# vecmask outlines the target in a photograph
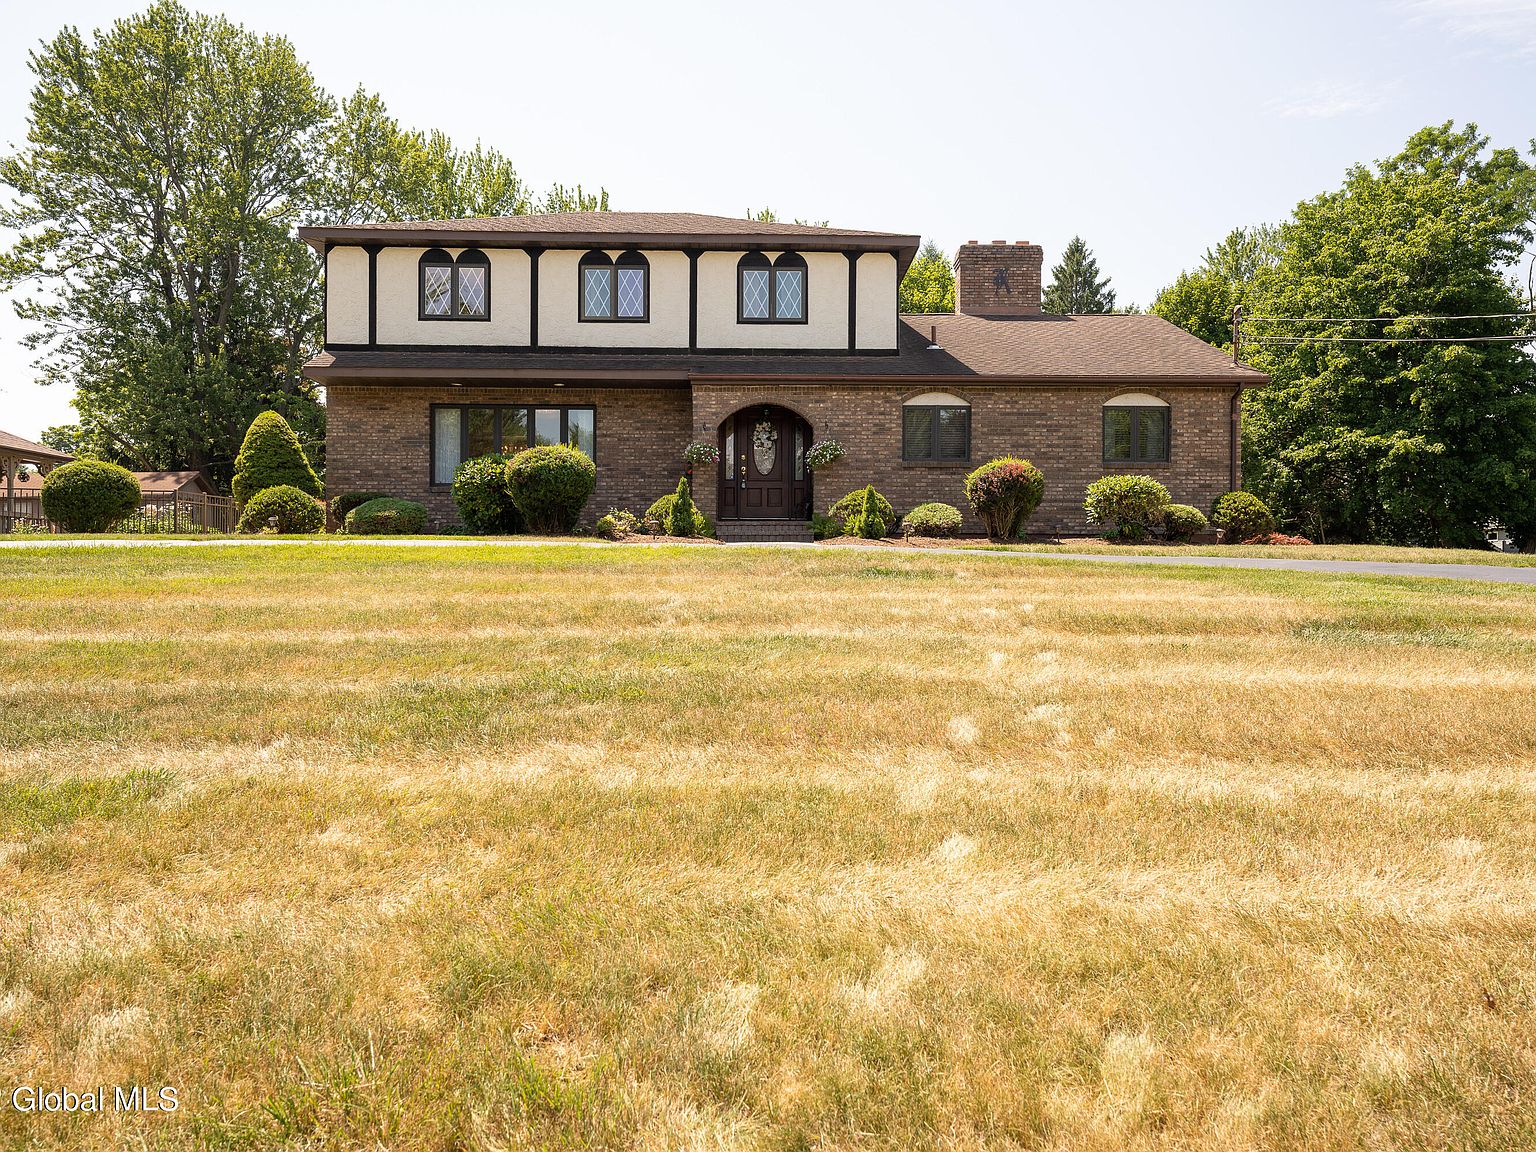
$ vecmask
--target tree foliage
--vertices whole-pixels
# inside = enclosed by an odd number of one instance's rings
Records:
[[[955,312],[956,286],[951,258],[931,240],[925,243],[905,274],[898,288],[898,309],[903,314],[950,313]]]
[[[1110,277],[1101,277],[1097,261],[1081,237],[1075,235],[1063,251],[1062,260],[1052,268],[1052,281],[1043,293],[1042,306],[1046,312],[1067,315],[1115,312],[1115,291],[1109,288]]]
[[[1274,227],[1262,225],[1235,229],[1213,248],[1207,249],[1197,269],[1180,273],[1175,282],[1160,292],[1151,307],[1151,312],[1189,331],[1206,342],[1229,351],[1231,344],[1231,319],[1234,306],[1252,304],[1255,283],[1262,272],[1272,269],[1279,257],[1279,231]]]
[[[557,186],[541,199],[530,193],[507,158],[489,147],[456,150],[444,135],[404,130],[376,97],[360,90],[338,104],[323,91],[285,38],[253,34],[221,17],[190,12],[175,0],[161,1],[88,37],[68,27],[28,56],[33,78],[26,145],[0,161],[0,180],[14,192],[0,219],[20,236],[0,257],[0,286],[32,289],[16,301],[43,384],[74,384],[79,430],[52,430],[76,448],[144,468],[205,467],[225,475],[250,419],[267,408],[283,413],[306,442],[323,435],[323,409],[301,366],[321,341],[323,292],[319,264],[294,233],[298,224],[607,208],[607,195]]]

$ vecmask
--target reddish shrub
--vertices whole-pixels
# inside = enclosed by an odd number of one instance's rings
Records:
[[[1306,545],[1310,546],[1314,543],[1305,537],[1288,535],[1277,532],[1267,532],[1240,541],[1245,545],[1297,546]]]

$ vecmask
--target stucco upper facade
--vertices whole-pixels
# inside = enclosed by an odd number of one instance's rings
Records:
[[[501,230],[478,221],[304,229],[304,235],[323,255],[326,276],[325,341],[327,349],[490,349],[895,354],[898,349],[897,285],[918,244],[915,236],[777,225],[694,216],[615,213],[616,223],[629,214],[674,225],[585,234],[526,227],[541,217],[511,218]],[[592,317],[584,291],[583,267],[586,263],[620,265],[626,260],[644,276],[644,315]],[[486,267],[486,299],[474,314],[432,315],[425,261],[452,267],[467,258]],[[792,262],[797,271],[793,311],[787,315],[752,316],[750,265],[778,272]]]

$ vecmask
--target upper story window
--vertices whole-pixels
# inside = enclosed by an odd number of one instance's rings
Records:
[[[615,261],[602,251],[592,251],[583,256],[579,265],[579,320],[586,321],[646,322],[649,314],[649,262],[643,254],[633,250],[622,252]]]
[[[909,461],[969,461],[971,454],[971,408],[966,400],[946,393],[927,393],[910,399],[903,404],[903,459]]]
[[[419,319],[442,319],[489,320],[490,292],[490,261],[482,251],[471,249],[462,252],[456,260],[442,249],[433,249],[423,254],[419,262],[420,288]]]
[[[1105,463],[1128,463],[1167,462],[1169,458],[1170,428],[1170,409],[1166,402],[1149,394],[1133,393],[1115,397],[1105,403],[1102,412],[1103,459]]]
[[[750,323],[803,323],[807,321],[807,269],[805,259],[797,253],[785,252],[772,261],[762,252],[750,252],[742,256],[738,264],[738,321]]]

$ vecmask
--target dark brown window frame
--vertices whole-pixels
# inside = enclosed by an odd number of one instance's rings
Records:
[[[583,255],[578,263],[577,294],[577,318],[579,323],[648,323],[650,319],[650,292],[651,270],[649,261],[641,251],[631,249],[621,252],[617,259],[610,258],[603,250],[592,250]],[[618,316],[619,270],[624,268],[640,268],[643,272],[644,299],[642,316]],[[610,270],[609,289],[609,314],[605,316],[590,316],[586,310],[585,271],[592,267],[604,267]]]
[[[809,270],[804,258],[796,252],[784,251],[771,261],[762,251],[755,250],[742,255],[737,264],[737,323],[742,324],[807,324],[809,320]],[[744,273],[750,270],[761,271],[767,269],[769,276],[769,315],[765,317],[749,317],[745,313]],[[778,274],[782,272],[799,272],[801,279],[801,309],[798,317],[782,317],[778,315]]]
[[[489,257],[479,249],[464,249],[456,259],[439,247],[425,251],[418,261],[418,319],[424,321],[489,322],[491,317],[492,295],[492,269]],[[479,315],[459,315],[459,269],[461,265],[485,268],[485,311]],[[429,314],[426,309],[425,271],[428,266],[450,268],[449,312],[445,314]]]
[[[1170,462],[1171,456],[1172,430],[1171,408],[1151,405],[1110,405],[1102,406],[1100,435],[1102,462],[1107,465],[1161,464]],[[1154,412],[1161,414],[1163,419],[1163,453],[1159,456],[1138,455],[1140,423],[1140,413]],[[1111,413],[1126,413],[1131,416],[1130,439],[1130,454],[1124,457],[1110,456],[1107,450],[1107,423]]]
[[[942,464],[968,463],[972,457],[972,409],[970,405],[943,404],[931,405],[916,405],[908,404],[902,406],[901,428],[902,438],[902,461],[913,463]],[[940,410],[949,411],[961,411],[965,413],[965,455],[955,457],[939,455],[939,414]],[[912,411],[925,411],[931,413],[930,432],[931,455],[923,456],[910,455],[907,439],[906,414]]]
[[[568,404],[530,401],[517,403],[436,403],[429,405],[429,488],[451,488],[451,481],[437,482],[437,446],[436,429],[437,413],[441,410],[457,410],[459,414],[459,464],[473,457],[468,454],[469,426],[469,410],[474,409],[491,409],[494,413],[492,437],[496,445],[501,445],[503,412],[519,410],[524,412],[525,428],[532,447],[534,414],[538,410],[559,410],[561,414],[560,429],[560,444],[569,443],[570,413],[574,411],[590,412],[592,416],[592,460],[596,463],[598,427],[595,404]]]

